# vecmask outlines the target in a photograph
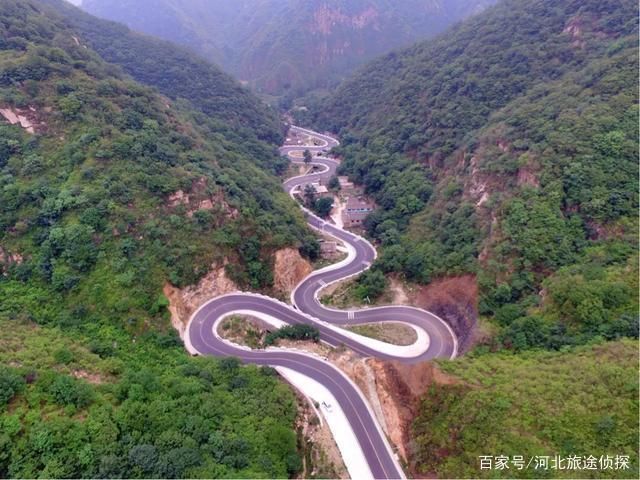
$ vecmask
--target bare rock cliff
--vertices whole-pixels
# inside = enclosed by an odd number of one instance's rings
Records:
[[[297,249],[291,248],[286,248],[276,252],[275,256],[274,275],[274,287],[277,292],[282,294],[288,296],[298,283],[314,269],[309,262],[302,257]]]
[[[169,308],[172,324],[179,333],[182,339],[185,329],[192,314],[203,304],[212,298],[239,290],[238,286],[227,277],[224,265],[211,270],[208,274],[203,277],[197,285],[187,287],[180,289],[167,282],[164,286],[163,292],[169,301]]]

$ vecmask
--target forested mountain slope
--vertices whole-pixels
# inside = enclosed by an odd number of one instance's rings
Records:
[[[70,26],[81,35],[83,40],[105,60],[119,65],[138,82],[156,87],[163,94],[174,100],[179,98],[189,100],[192,108],[203,112],[211,119],[216,119],[216,130],[226,129],[226,136],[242,136],[243,140],[257,135],[261,139],[280,145],[283,132],[276,112],[256,100],[252,94],[231,77],[212,64],[174,44],[130,31],[124,25],[100,19],[70,5],[64,0],[44,0],[65,18]],[[156,1],[149,5],[144,5],[146,14],[160,11]]]
[[[302,218],[268,168],[276,171],[280,162],[272,146],[250,136],[250,123],[261,118],[242,118],[260,111],[255,98],[221,76],[227,100],[211,116],[174,101],[134,81],[87,46],[83,31],[50,9],[51,2],[32,0],[2,0],[0,8],[0,290],[0,477],[286,477],[299,467],[293,423],[296,412],[294,395],[265,369],[239,369],[236,361],[189,360],[170,324],[162,286],[167,281],[179,286],[192,284],[212,267],[229,261],[228,273],[243,288],[265,289],[272,283],[272,253],[283,246],[295,246],[310,237]],[[219,125],[224,119],[248,126],[242,137]],[[166,57],[166,70],[183,68]],[[252,152],[258,150],[263,168],[258,167]],[[236,102],[247,109],[224,109]]]
[[[395,47],[405,46],[416,40],[433,36],[457,21],[475,13],[492,4],[494,0],[399,0],[391,2],[384,0],[242,0],[231,2],[223,0],[85,0],[82,7],[94,15],[122,22],[137,30],[165,38],[190,47],[197,52],[219,63],[239,78],[248,81],[259,91],[271,94],[297,96],[311,89],[331,86],[362,63]]]
[[[480,313],[495,316],[501,330],[499,343],[514,348],[551,347],[584,342],[595,337],[615,338],[621,335],[637,335],[636,240],[638,179],[637,40],[638,29],[636,4],[628,0],[588,1],[507,0],[437,38],[375,60],[343,85],[317,115],[318,123],[343,135],[344,171],[368,190],[382,208],[368,219],[367,228],[385,246],[377,268],[402,272],[411,280],[427,283],[436,277],[467,272],[476,273],[481,287]]]
[[[474,340],[465,329],[460,330],[463,348],[475,346],[465,357],[439,365],[452,376],[432,385],[418,400],[410,430],[408,462],[413,475],[447,478],[538,478],[542,477],[629,478],[637,477],[638,319],[638,4],[627,0],[506,0],[435,39],[383,57],[362,68],[315,113],[317,126],[341,133],[342,171],[364,186],[381,208],[366,220],[367,232],[380,243],[381,254],[372,271],[397,272],[414,282],[426,284],[452,276],[427,288],[431,291],[455,283],[457,274],[470,273],[478,282],[480,325]],[[480,455],[521,455],[528,461],[539,455],[605,455],[610,451],[630,458],[627,469],[553,471],[533,468],[480,470]],[[442,301],[436,312],[459,323],[455,305]]]
[[[638,470],[638,441],[637,414],[638,408],[637,341],[626,339],[593,345],[581,346],[564,352],[530,351],[515,355],[505,352],[476,356],[466,356],[440,365],[448,375],[446,384],[433,385],[420,402],[411,434],[414,450],[409,467],[415,478],[435,475],[444,478],[636,478]],[[507,455],[509,468],[496,468],[496,452],[519,452]],[[571,456],[578,457],[578,462],[559,462],[564,469],[557,468],[556,454],[560,458]],[[492,469],[479,469],[481,456],[488,456]],[[612,460],[612,467],[602,468],[607,462],[600,459],[608,455]],[[584,462],[590,455],[596,459],[595,465]],[[545,468],[544,456],[551,457]],[[627,458],[626,466],[618,459]]]

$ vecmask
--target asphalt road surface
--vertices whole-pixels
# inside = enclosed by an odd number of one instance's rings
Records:
[[[390,448],[374,416],[357,387],[337,368],[319,358],[295,352],[248,350],[225,342],[217,334],[213,325],[221,318],[238,311],[251,311],[272,316],[289,324],[310,323],[319,329],[321,340],[333,346],[344,345],[363,356],[413,363],[434,358],[453,358],[457,352],[457,340],[449,326],[434,314],[414,307],[394,306],[367,308],[349,312],[324,307],[318,300],[318,292],[328,284],[360,273],[368,268],[377,256],[373,246],[363,238],[346,231],[305,211],[310,226],[342,241],[352,249],[351,262],[341,262],[334,268],[326,268],[311,274],[298,285],[292,295],[292,306],[264,296],[247,293],[231,294],[211,299],[194,314],[189,323],[186,334],[193,348],[202,355],[233,356],[247,363],[289,368],[311,378],[324,385],[336,399],[348,419],[375,478],[385,479],[404,478],[403,473]],[[329,326],[368,323],[381,321],[404,322],[422,328],[429,335],[429,346],[425,351],[410,358],[394,355],[388,351],[381,352]],[[311,163],[320,168],[321,172],[292,178],[283,183],[289,193],[303,185],[319,179],[326,181],[335,173],[338,161],[321,155],[338,145],[338,141],[329,136],[292,126],[292,130],[305,133],[322,145],[297,146],[289,145],[281,147],[280,152],[299,164],[303,160],[290,155],[307,149],[315,154]]]

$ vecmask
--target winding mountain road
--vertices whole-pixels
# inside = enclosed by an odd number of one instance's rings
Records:
[[[340,370],[320,358],[298,352],[279,350],[251,350],[222,339],[217,332],[217,325],[224,317],[237,312],[254,312],[257,316],[266,315],[288,324],[310,323],[319,329],[321,341],[334,346],[344,345],[363,356],[413,363],[435,358],[453,358],[457,352],[457,340],[451,328],[437,316],[427,311],[407,306],[388,306],[348,311],[332,309],[324,306],[318,301],[318,293],[327,285],[360,273],[368,268],[376,258],[376,250],[367,240],[337,227],[305,210],[308,222],[311,227],[339,240],[347,246],[349,254],[345,260],[310,274],[296,288],[291,296],[291,305],[257,294],[240,292],[213,298],[192,315],[186,330],[186,340],[197,353],[204,355],[239,357],[243,362],[291,369],[320,383],[331,392],[348,420],[374,477],[382,479],[404,478],[404,474],[366,400],[356,385]],[[311,163],[321,168],[320,172],[295,177],[284,182],[284,188],[290,193],[312,181],[325,181],[333,175],[338,165],[336,160],[320,155],[339,144],[336,139],[292,125],[291,130],[315,140],[321,145],[283,146],[279,151],[295,162],[303,162],[292,153],[308,150],[316,154]],[[362,337],[339,327],[340,326],[385,321],[404,322],[417,330],[420,342],[410,348],[394,346]]]

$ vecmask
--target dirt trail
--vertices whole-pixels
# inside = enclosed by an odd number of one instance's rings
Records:
[[[393,296],[392,304],[397,305],[406,305],[410,304],[409,296],[405,290],[404,286],[402,282],[396,278],[391,277],[390,281],[389,290],[392,292]]]

